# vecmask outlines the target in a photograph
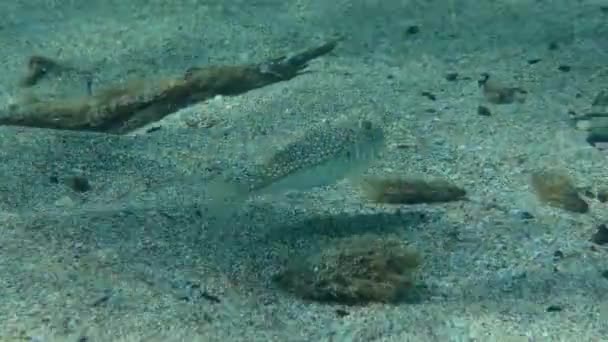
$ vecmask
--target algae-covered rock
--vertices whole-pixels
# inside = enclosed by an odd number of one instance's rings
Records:
[[[368,234],[341,239],[317,253],[306,257],[290,265],[282,272],[275,276],[275,281],[284,289],[302,298],[326,302],[338,302],[348,304],[359,304],[371,302],[398,302],[414,285],[413,273],[421,263],[420,255],[409,247],[406,242],[395,236],[380,236]]]

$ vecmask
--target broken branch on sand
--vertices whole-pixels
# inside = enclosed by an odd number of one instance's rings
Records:
[[[10,112],[0,116],[0,125],[8,125],[70,130],[93,131],[118,134],[124,134],[149,124],[160,120],[169,114],[189,105],[220,95],[234,95],[275,83],[288,80],[300,74],[307,66],[310,61],[328,53],[334,49],[339,40],[332,40],[317,47],[298,53],[269,60],[258,64],[227,66],[208,66],[189,69],[183,76],[172,79],[165,79],[153,84],[142,81],[133,81],[124,86],[105,89],[93,95],[72,99],[34,100],[29,103],[11,107]]]

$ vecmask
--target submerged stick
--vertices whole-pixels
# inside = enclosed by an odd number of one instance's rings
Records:
[[[307,66],[310,61],[326,54],[333,50],[339,40],[331,40],[319,46],[292,55],[284,56],[257,64],[228,66],[209,66],[189,69],[182,77],[162,80],[153,85],[142,81],[133,81],[124,86],[106,89],[94,95],[73,99],[36,100],[11,108],[11,112],[0,115],[0,125],[8,125],[70,130],[93,131],[118,134],[124,134],[146,125],[160,120],[169,114],[194,103],[202,101],[218,95],[235,95],[274,83],[291,79],[300,74]]]

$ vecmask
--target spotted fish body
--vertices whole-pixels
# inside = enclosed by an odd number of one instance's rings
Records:
[[[306,132],[255,165],[250,171],[252,181],[249,187],[249,192],[257,194],[282,192],[288,190],[306,191],[313,188],[331,185],[342,179],[361,173],[367,169],[369,165],[380,153],[384,147],[385,143],[384,133],[381,127],[376,125],[369,121],[353,122],[342,121],[337,123],[323,123]]]

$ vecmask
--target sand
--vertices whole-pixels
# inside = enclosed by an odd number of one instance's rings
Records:
[[[0,341],[608,341],[608,249],[589,242],[598,225],[608,222],[608,205],[588,196],[589,213],[571,213],[539,203],[530,186],[530,173],[548,167],[560,169],[589,193],[608,186],[608,157],[585,142],[585,132],[576,130],[567,112],[586,113],[596,94],[608,85],[608,16],[600,1],[397,1],[239,1],[235,0],[71,1],[1,1],[0,108],[33,91],[46,96],[78,96],[87,90],[81,79],[67,75],[51,75],[32,90],[18,87],[28,57],[34,54],[55,58],[92,73],[94,90],[132,78],[153,78],[176,74],[196,65],[254,63],[312,46],[335,33],[347,38],[329,55],[311,63],[308,74],[232,97],[219,97],[185,108],[144,129],[124,136],[0,126]],[[363,115],[382,121],[388,138],[385,154],[370,167],[369,174],[398,174],[446,179],[467,189],[469,200],[444,204],[387,206],[368,203],[351,180],[326,188],[254,198],[234,205],[210,205],[205,196],[207,178],[217,170],[237,171],[273,146],[323,120]],[[346,305],[309,302],[279,290],[271,279],[289,261],[342,237],[362,232],[400,235],[425,256],[419,279],[430,291],[417,303]],[[527,91],[525,102],[490,104],[477,86],[482,73]],[[91,188],[80,193],[68,185],[74,177],[86,177]],[[480,104],[490,110],[491,116],[477,114]]]

